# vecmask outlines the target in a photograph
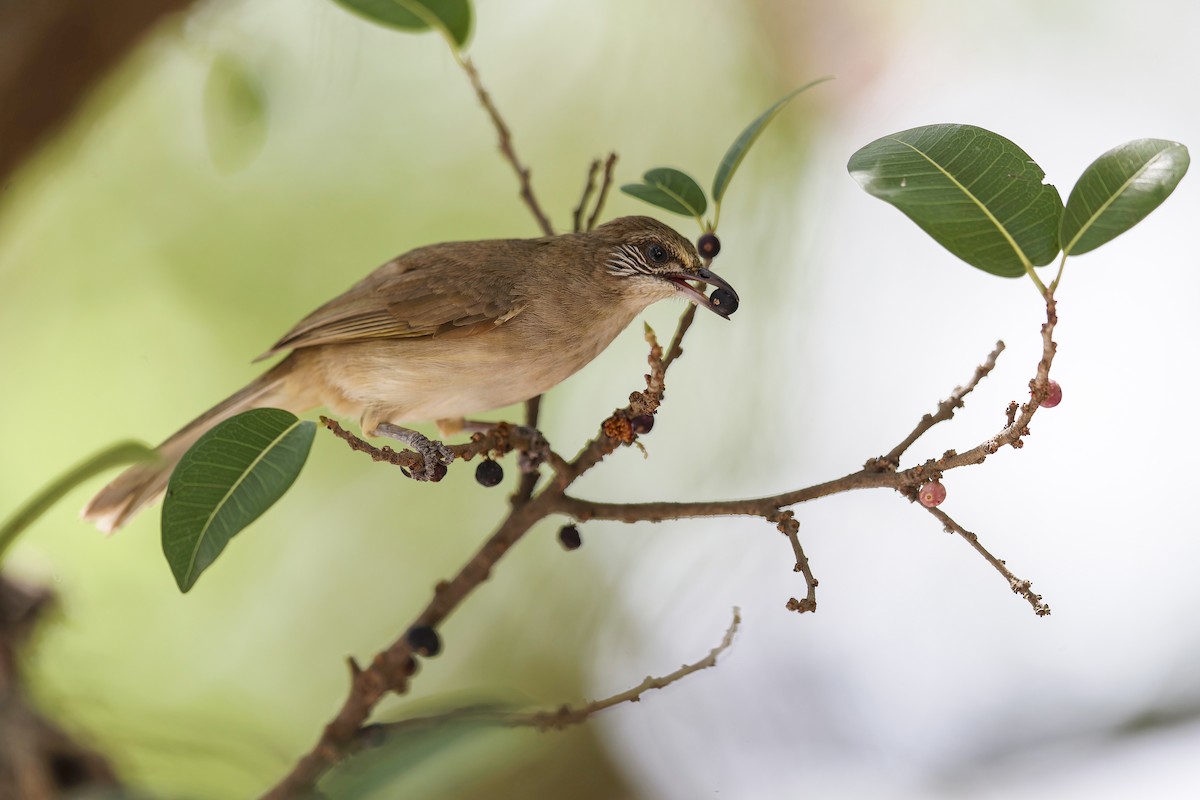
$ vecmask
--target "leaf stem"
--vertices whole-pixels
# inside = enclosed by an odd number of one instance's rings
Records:
[[[1064,250],[1057,273],[1050,285],[1049,290],[1050,294],[1054,294],[1058,286],[1064,270],[1065,264],[1069,254]]]
[[[1035,284],[1043,298],[1049,299],[1052,295],[1051,289],[1050,291],[1036,273],[1032,265],[1027,261],[1024,262],[1025,271]]]
[[[78,485],[111,468],[149,461],[156,457],[156,452],[146,445],[136,442],[120,442],[90,457],[44,488],[0,526],[0,563],[11,545],[22,531],[31,525],[58,501]]]

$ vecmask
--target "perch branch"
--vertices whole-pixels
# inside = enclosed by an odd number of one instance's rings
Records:
[[[655,413],[664,398],[666,369],[682,352],[681,342],[691,323],[691,307],[682,316],[665,357],[651,328],[645,328],[650,350],[646,389],[631,394],[629,404],[606,420],[599,433],[570,464],[556,464],[556,478],[525,503],[515,503],[499,528],[451,580],[438,582],[428,605],[418,614],[412,626],[436,628],[478,587],[488,579],[497,563],[534,524],[555,512],[581,519],[607,519],[628,522],[739,515],[756,516],[780,524],[792,544],[798,570],[804,574],[809,592],[805,600],[788,604],[800,612],[815,607],[816,583],[792,523],[787,523],[786,507],[835,493],[862,488],[892,488],[913,500],[920,485],[953,468],[979,463],[1005,445],[1019,447],[1029,432],[1028,424],[1048,390],[1048,374],[1056,350],[1052,337],[1056,321],[1055,300],[1048,296],[1046,323],[1042,326],[1043,354],[1030,385],[1031,398],[1016,412],[1009,412],[1005,428],[996,436],[961,455],[953,451],[903,471],[880,471],[876,465],[822,484],[760,498],[701,502],[618,504],[592,502],[564,494],[573,481],[621,445],[637,441],[630,422],[635,415]],[[405,693],[416,668],[416,658],[406,636],[401,636],[362,670],[352,662],[352,688],[337,716],[327,725],[316,745],[266,797],[277,800],[306,792],[333,765],[355,749],[359,732],[380,699],[388,692]],[[957,532],[1007,578],[1014,591],[1026,598],[1040,616],[1050,612],[1028,583],[1017,578],[972,535],[940,511],[933,512],[951,530]],[[623,699],[633,700],[652,685],[642,684]],[[922,422],[925,431],[934,424]]]

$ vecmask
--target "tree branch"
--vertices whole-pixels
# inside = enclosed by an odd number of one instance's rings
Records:
[[[560,730],[572,725],[580,724],[600,712],[626,702],[639,702],[646,692],[667,687],[699,671],[716,666],[718,658],[730,648],[741,622],[739,609],[734,608],[732,621],[721,642],[703,658],[661,677],[648,677],[639,685],[601,700],[592,701],[580,706],[563,705],[556,709],[527,712],[487,707],[474,707],[456,710],[446,713],[372,725],[363,728],[359,737],[361,747],[378,746],[398,734],[427,730],[452,722],[472,722],[507,727],[532,727],[539,730]]]
[[[966,541],[990,564],[1005,578],[1013,592],[1025,598],[1038,616],[1048,616],[1051,612],[1050,606],[1042,601],[1042,595],[1033,593],[1030,581],[1017,578],[1006,566],[1005,562],[995,557],[980,543],[976,534],[966,530],[941,509],[935,507],[925,509],[942,523],[946,532],[958,534]]]
[[[500,152],[513,169],[519,181],[521,198],[533,216],[544,235],[549,236],[556,235],[553,227],[537,200],[532,187],[530,169],[521,162],[515,150],[510,129],[494,104],[489,93],[485,88],[471,59],[458,55],[457,51],[452,50],[468,77],[479,101],[489,116],[498,135]]]
[[[984,363],[977,367],[970,381],[964,386],[956,387],[949,397],[940,403],[934,414],[926,414],[910,434],[888,454],[868,462],[868,467],[875,465],[881,469],[896,469],[899,465],[900,458],[908,448],[936,424],[952,419],[956,409],[963,407],[965,397],[994,369],[998,357],[1005,348],[1004,341],[999,341]]]
[[[593,230],[603,209],[612,186],[615,166],[618,159],[616,152],[610,152],[605,162],[603,179],[592,211],[587,221],[585,231]]]

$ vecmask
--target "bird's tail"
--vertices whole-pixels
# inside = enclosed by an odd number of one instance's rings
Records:
[[[109,534],[122,527],[144,508],[157,500],[165,490],[173,470],[182,457],[200,436],[222,421],[246,410],[264,407],[285,407],[290,405],[284,383],[292,368],[293,357],[289,357],[240,390],[189,423],[157,447],[158,459],[128,468],[98,493],[82,510],[81,517]],[[306,410],[302,408],[292,410],[299,412]]]

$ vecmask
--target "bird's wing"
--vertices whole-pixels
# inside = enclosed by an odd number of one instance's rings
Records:
[[[473,262],[476,251],[464,250],[456,243],[414,250],[384,265],[346,292],[306,316],[256,361],[285,350],[321,345],[383,338],[456,337],[476,335],[490,331],[519,315],[526,305],[514,286],[513,271]]]

